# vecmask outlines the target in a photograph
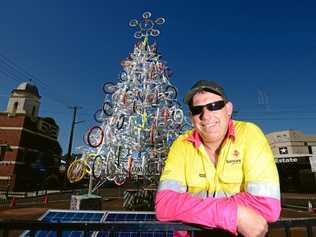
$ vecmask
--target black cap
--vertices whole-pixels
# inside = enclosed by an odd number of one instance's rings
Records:
[[[187,93],[184,98],[184,101],[188,104],[189,104],[192,98],[196,93],[198,91],[203,90],[211,92],[221,96],[225,100],[227,100],[225,95],[224,90],[220,85],[213,81],[203,80],[199,80],[199,81],[195,83]]]

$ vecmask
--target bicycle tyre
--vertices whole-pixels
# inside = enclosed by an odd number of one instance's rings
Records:
[[[70,165],[67,170],[67,177],[70,183],[74,183],[79,181],[83,179],[83,178],[87,172],[86,166],[87,166],[85,162],[82,160],[74,160]]]
[[[120,173],[116,175],[114,179],[114,183],[118,186],[121,186],[127,181],[128,177],[128,176],[122,173]]]
[[[103,111],[106,116],[112,116],[113,112],[113,105],[109,102],[104,102],[103,107]]]
[[[125,81],[127,81],[128,77],[128,75],[126,71],[122,71],[120,74],[120,80],[124,82]]]
[[[139,23],[138,22],[136,19],[134,19],[130,21],[129,24],[130,27],[134,27],[138,26]]]
[[[156,19],[155,22],[157,25],[161,25],[165,23],[165,19],[166,18],[160,17]]]
[[[167,98],[167,99],[172,100],[176,98],[177,96],[177,91],[175,87],[170,85],[168,85],[165,90],[165,94]]]
[[[108,157],[107,160],[107,168],[106,177],[109,181],[113,181],[115,179],[116,173],[117,168],[115,164],[115,161]]]
[[[102,174],[102,169],[104,168],[105,164],[103,159],[101,155],[97,155],[94,159],[92,167],[92,171],[93,177],[97,180],[99,180],[101,178]]]
[[[121,114],[117,122],[116,126],[118,130],[122,129],[124,125],[125,119],[125,115],[123,114]]]
[[[113,94],[116,90],[117,89],[114,83],[112,82],[106,82],[104,83],[102,89],[103,87],[103,92],[106,94]]]
[[[99,146],[100,146],[103,141],[104,136],[104,132],[102,128],[98,126],[95,126],[91,128],[88,133],[87,137],[88,143],[91,147],[95,148]],[[95,134],[94,133],[98,133],[99,131],[99,134],[96,134],[98,137],[94,137]],[[92,138],[96,138],[96,142],[92,140],[94,139]]]
[[[182,110],[180,109],[175,109],[173,112],[173,117],[172,115],[173,121],[177,124],[182,124],[183,122],[184,114]]]
[[[95,121],[98,123],[102,123],[104,120],[103,114],[103,110],[102,109],[98,109],[94,114],[93,116]]]

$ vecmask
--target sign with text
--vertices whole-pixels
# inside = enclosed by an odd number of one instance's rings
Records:
[[[298,162],[298,158],[294,157],[289,157],[285,158],[275,158],[275,162],[278,163],[296,163]]]

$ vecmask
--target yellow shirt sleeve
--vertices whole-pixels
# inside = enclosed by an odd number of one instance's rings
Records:
[[[245,176],[245,182],[270,182],[279,185],[279,178],[278,173],[273,154],[267,139],[261,130],[255,124],[251,123],[247,123],[247,127],[245,136],[246,141],[245,150],[245,154],[243,167]]]

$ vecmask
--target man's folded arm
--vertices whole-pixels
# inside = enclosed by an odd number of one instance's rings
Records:
[[[274,222],[279,218],[281,207],[280,202],[277,198],[256,196],[246,192],[239,193],[231,197],[217,198],[209,197],[205,199],[201,199],[197,197],[194,197],[190,194],[186,192],[182,192],[182,193],[171,190],[159,190],[156,196],[156,214],[158,219],[162,221],[170,221],[174,220],[198,224],[208,227],[213,227],[225,229],[233,233],[237,233],[237,208],[239,205],[252,209],[262,216],[267,222]]]
[[[157,192],[155,206],[157,219],[163,221],[182,221],[182,222],[198,224],[206,227],[215,228],[221,228],[231,232],[232,233],[237,233],[237,206],[231,198],[222,198],[218,199],[212,198],[202,199],[192,196],[186,192],[181,193],[170,190],[163,190]]]

